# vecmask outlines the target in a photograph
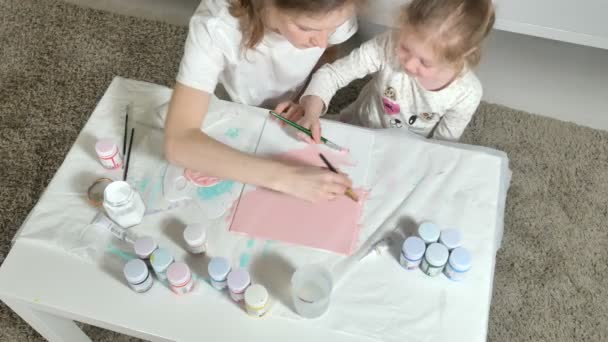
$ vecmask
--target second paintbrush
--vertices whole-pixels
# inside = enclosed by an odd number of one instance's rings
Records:
[[[271,115],[272,115],[278,119],[289,125],[306,134],[312,138],[312,134],[311,130],[308,129],[291,120],[288,119],[273,111],[269,111]],[[340,151],[346,150],[344,148],[332,142],[324,137],[321,137],[321,141],[326,145],[331,148]]]

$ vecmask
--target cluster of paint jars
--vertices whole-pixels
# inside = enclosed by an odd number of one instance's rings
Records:
[[[457,229],[448,229],[440,230],[438,226],[431,222],[424,222],[418,226],[417,236],[410,236],[404,241],[400,257],[400,263],[402,267],[408,270],[414,270],[420,268],[426,275],[434,277],[442,273],[452,280],[459,281],[463,279],[471,267],[471,257],[469,251],[462,247],[462,232]]]
[[[137,292],[146,292],[152,287],[153,281],[150,268],[160,281],[166,281],[173,292],[181,295],[189,292],[193,289],[195,281],[193,274],[187,264],[174,260],[173,256],[169,250],[158,246],[157,242],[153,238],[148,236],[144,236],[136,240],[133,245],[134,251],[138,258],[129,261],[124,267],[124,275],[130,287]]]

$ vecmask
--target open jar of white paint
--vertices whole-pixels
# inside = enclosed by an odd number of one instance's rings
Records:
[[[227,279],[227,285],[229,289],[230,295],[233,300],[237,302],[244,300],[244,293],[250,285],[251,281],[249,273],[244,269],[234,269],[228,274]]]
[[[124,275],[130,287],[136,292],[140,293],[145,292],[149,290],[153,284],[152,276],[151,278],[148,268],[145,263],[141,260],[137,259],[133,259],[126,263],[123,270]]]
[[[420,224],[418,228],[418,236],[428,245],[434,243],[438,241],[440,235],[440,231],[436,224],[427,221]]]
[[[201,223],[197,223],[187,225],[183,232],[183,236],[187,246],[188,251],[194,254],[200,254],[205,252],[206,248],[206,229]]]
[[[145,206],[141,197],[138,192],[133,189],[127,182],[121,181],[115,181],[106,186],[104,193],[104,199],[103,206],[108,216],[119,225],[124,228],[128,228],[141,223],[145,212]]]
[[[211,285],[218,290],[223,290],[227,285],[227,277],[230,271],[231,271],[231,267],[227,259],[222,257],[215,257],[210,260],[208,267],[208,271],[210,278]]]
[[[437,243],[433,243],[427,247],[425,254],[420,266],[421,270],[426,274],[430,276],[436,276],[440,274],[444,268],[446,264],[448,259],[449,253],[447,249],[444,245]]]
[[[444,274],[450,279],[455,281],[459,281],[464,279],[466,274],[471,268],[471,257],[469,252],[465,248],[459,247],[451,251],[449,259],[447,264],[444,270]]]
[[[194,281],[189,267],[185,263],[181,262],[173,262],[169,267],[166,273],[169,283],[171,290],[175,293],[180,295],[185,294],[191,291],[194,285]]]
[[[426,245],[422,239],[416,236],[412,236],[407,238],[404,242],[402,247],[402,251],[400,257],[400,263],[402,267],[408,270],[413,270],[419,267],[423,257],[426,249]]]
[[[253,284],[247,288],[244,295],[245,307],[248,314],[255,317],[260,317],[264,315],[268,312],[269,308],[269,295],[265,287],[259,284]]]

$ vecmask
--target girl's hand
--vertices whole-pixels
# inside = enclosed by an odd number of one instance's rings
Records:
[[[339,196],[343,196],[347,188],[352,186],[351,180],[343,174],[336,174],[324,168],[311,166],[294,166],[287,169],[284,177],[278,177],[282,180],[277,186],[277,190],[302,199],[312,202],[316,202],[332,200]]]
[[[312,140],[307,135],[304,140],[310,143],[314,143],[321,144],[321,128],[319,119],[322,113],[324,108],[324,104],[321,98],[317,96],[310,95],[302,98],[301,102],[304,109],[304,114],[302,118],[298,123],[303,126],[311,130],[312,134]]]
[[[295,122],[301,119],[304,115],[304,107],[297,103],[290,101],[284,101],[286,102],[279,103],[273,111],[284,117]],[[281,122],[281,126],[285,124]],[[275,120],[279,120],[276,117]]]

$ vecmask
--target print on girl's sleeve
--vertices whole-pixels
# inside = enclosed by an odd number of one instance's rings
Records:
[[[383,107],[386,114],[391,115],[396,115],[400,113],[400,106],[396,101],[397,97],[397,93],[393,87],[390,86],[385,89],[384,94],[382,98]]]

